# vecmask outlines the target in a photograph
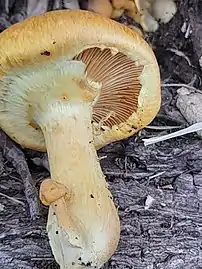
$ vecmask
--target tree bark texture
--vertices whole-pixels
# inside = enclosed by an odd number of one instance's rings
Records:
[[[146,147],[143,145],[142,138],[172,132],[168,130],[160,131],[156,128],[151,129],[145,128],[139,134],[121,142],[114,143],[100,150],[98,155],[102,157],[101,164],[118,207],[121,221],[121,238],[117,251],[104,268],[117,269],[202,269],[202,140],[195,134],[188,135]],[[47,208],[41,205],[42,216],[34,220],[30,218],[27,202],[24,194],[23,181],[11,162],[7,160],[2,149],[0,156],[0,269],[59,269],[55,262],[49,244],[45,228],[46,228]],[[179,11],[168,25],[162,25],[156,34],[147,34],[146,38],[153,48],[160,66],[163,83],[175,83],[186,84],[190,83],[199,89],[201,88],[201,70],[199,64],[199,59],[202,54],[202,2],[198,0],[178,1]],[[186,125],[187,123],[182,115],[176,107],[176,87],[162,87],[162,106],[156,118],[150,125],[154,126]],[[35,165],[34,159],[42,154],[23,150],[35,184],[38,190],[42,180],[50,175],[45,168]],[[122,20],[129,20],[123,16]]]

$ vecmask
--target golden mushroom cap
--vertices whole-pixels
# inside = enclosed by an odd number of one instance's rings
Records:
[[[56,61],[61,57],[69,61],[82,61],[86,66],[85,71],[88,77],[93,81],[99,82],[102,87],[99,96],[93,106],[93,115],[94,139],[95,147],[98,149],[111,142],[129,137],[150,123],[156,115],[160,107],[161,100],[159,67],[154,54],[151,48],[141,36],[131,29],[119,23],[95,13],[89,11],[75,10],[61,10],[48,12],[38,16],[34,16],[27,19],[8,28],[0,34],[0,99],[3,98],[3,87],[5,83],[4,79],[9,75],[16,70],[24,71],[31,67],[43,65]],[[30,121],[29,116],[29,109],[26,104],[22,111],[15,112],[5,109],[4,104],[0,101],[0,127],[15,141],[25,147],[46,152],[45,140],[40,128]],[[19,113],[21,117],[21,123],[17,122],[17,117]]]

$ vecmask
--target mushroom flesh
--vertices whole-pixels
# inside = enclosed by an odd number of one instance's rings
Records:
[[[42,151],[47,151],[49,160],[51,180],[45,180],[41,185],[40,194],[41,200],[44,204],[49,206],[47,229],[51,247],[56,260],[62,269],[73,268],[100,268],[114,253],[118,245],[120,234],[120,226],[118,214],[99,162],[96,150],[111,142],[131,136],[151,122],[158,112],[161,102],[159,69],[154,53],[147,43],[135,32],[121,24],[92,12],[77,10],[61,10],[44,13],[38,16],[33,16],[12,26],[0,34],[0,127],[15,141],[24,147]]]

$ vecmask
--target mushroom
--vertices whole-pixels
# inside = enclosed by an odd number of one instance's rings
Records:
[[[96,0],[88,0],[87,8],[90,12],[91,11],[95,12],[105,17],[110,18],[111,18],[113,10],[113,8],[109,0],[104,0],[100,1]]]
[[[176,13],[177,9],[175,2],[172,0],[110,0],[112,1],[106,0],[101,1],[99,0],[89,0],[88,9],[98,13],[104,16],[116,19],[120,17],[124,12],[130,17],[142,26],[143,30],[147,32],[155,32],[159,26],[158,22],[163,23],[168,23]]]
[[[159,25],[157,21],[153,17],[150,12],[152,4],[155,1],[153,0],[134,0],[135,6],[136,4],[137,11],[133,12],[132,10],[130,13],[127,14],[131,17],[141,25],[145,32],[154,32],[158,29]]]
[[[129,11],[133,11],[138,10],[137,9],[133,1],[131,0],[111,0],[113,1],[107,0],[102,0],[104,1],[96,0],[89,0],[87,5],[87,9],[94,12],[99,13],[99,14],[109,18],[118,18],[123,14],[125,10]]]
[[[154,18],[161,23],[167,24],[173,17],[176,13],[177,11],[177,7],[174,1],[172,0],[155,0],[153,4],[151,6],[151,13]]]
[[[128,12],[132,11],[135,12],[137,10],[135,5],[133,1],[129,0],[113,0],[111,1],[114,11],[113,9],[112,18],[117,18],[121,16],[122,15],[124,11],[128,11]]]
[[[111,0],[113,1],[105,0],[102,1],[98,0],[89,0],[87,5],[85,7],[87,10],[95,12],[105,17],[115,19],[121,17],[125,10],[126,11],[127,11],[129,16],[135,16],[138,18],[136,18],[138,22],[140,21],[138,15],[139,14],[135,5],[133,1],[129,0]],[[127,26],[135,31],[143,37],[143,34],[141,30],[133,25],[129,25]]]
[[[176,3],[172,0],[134,0],[134,2],[137,8],[138,12],[138,14],[136,11],[129,14],[128,15],[132,17],[134,20],[138,21],[146,32],[154,32],[158,29],[159,25],[159,23],[157,22],[164,23],[168,23],[175,14],[177,10]]]
[[[136,32],[121,24],[92,12],[79,10],[62,10],[48,12],[38,16],[34,16],[12,26],[0,34],[0,126],[12,139],[26,148],[42,151],[47,151],[50,167],[51,180],[46,180],[41,184],[40,193],[41,201],[49,207],[47,230],[53,254],[61,269],[72,268],[99,268],[115,253],[120,237],[120,224],[117,210],[100,165],[96,150],[111,142],[129,137],[151,122],[158,112],[161,100],[159,68],[154,53],[147,43]]]

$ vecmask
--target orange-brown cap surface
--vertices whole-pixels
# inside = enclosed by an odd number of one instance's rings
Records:
[[[34,16],[12,26],[0,34],[0,81],[10,72],[17,70],[25,70],[30,67],[55,61],[62,57],[63,59],[81,61],[86,64],[86,73],[88,77],[94,81],[98,82],[102,85],[99,98],[94,104],[93,111],[94,139],[95,145],[97,149],[111,142],[125,138],[132,135],[150,123],[156,115],[159,109],[161,100],[160,87],[160,77],[158,65],[153,51],[140,35],[127,27],[119,23],[101,16],[92,12],[77,10],[65,10],[61,11],[52,11],[39,16]],[[21,113],[25,116],[23,124],[18,124],[12,116],[12,112],[6,115],[2,105],[0,103],[0,127],[17,142],[26,147],[42,151],[46,150],[44,138],[40,129],[29,118],[29,108]],[[24,129],[20,127],[27,125]]]

